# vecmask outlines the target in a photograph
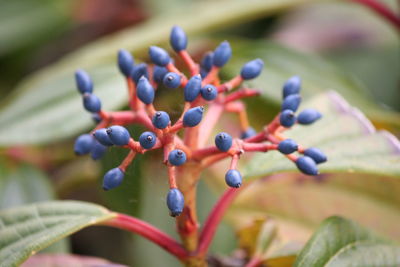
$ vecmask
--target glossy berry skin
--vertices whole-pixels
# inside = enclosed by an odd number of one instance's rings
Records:
[[[298,146],[296,142],[294,140],[290,139],[286,139],[282,141],[281,141],[278,146],[278,150],[283,154],[290,154],[298,150]]]
[[[159,47],[155,46],[151,46],[149,49],[149,54],[151,61],[155,64],[159,66],[165,67],[167,65],[171,62],[171,59],[167,51]]]
[[[229,60],[232,54],[232,51],[229,42],[225,41],[224,41],[215,49],[213,57],[213,65],[220,68],[221,67],[223,67]]]
[[[148,78],[149,77],[147,68],[147,64],[143,63],[139,63],[141,64],[134,65],[132,69],[132,71],[130,75],[132,79],[136,84],[138,83],[140,78],[144,76],[144,77]]]
[[[134,64],[134,60],[131,54],[131,53],[124,49],[120,49],[118,53],[118,66],[120,71],[125,77],[129,77],[132,71]]]
[[[322,117],[322,114],[316,110],[314,109],[308,108],[310,109],[305,109],[299,113],[297,120],[297,121],[299,124],[308,125],[314,123],[314,122]]]
[[[253,129],[255,128],[249,127],[246,131],[242,132],[240,138],[242,139],[246,139],[254,136],[255,134],[256,136],[256,131]]]
[[[178,26],[174,26],[172,29],[170,36],[170,44],[174,51],[179,52],[186,49],[187,48],[187,44],[188,42],[186,34],[182,28]]]
[[[293,111],[291,110],[285,110],[281,112],[280,117],[280,124],[285,127],[288,128],[294,125],[296,121],[296,118]]]
[[[177,88],[180,86],[181,82],[181,77],[179,74],[172,72],[170,72],[166,74],[163,79],[163,84],[167,87],[173,89]]]
[[[112,143],[115,145],[121,146],[126,145],[128,144],[130,139],[130,135],[127,129],[121,126],[115,125],[110,127],[106,129],[106,131]]]
[[[186,127],[193,127],[197,125],[201,122],[204,111],[204,108],[202,107],[194,107],[185,112],[184,116],[183,117],[183,125]]]
[[[171,165],[178,166],[179,166],[185,163],[186,161],[186,155],[182,150],[176,149],[170,152],[168,156],[168,161]]]
[[[156,127],[158,129],[164,129],[168,126],[170,122],[170,118],[168,114],[169,113],[167,113],[163,111],[157,111],[154,115],[152,119],[152,122],[155,128]]]
[[[218,149],[223,152],[224,152],[228,151],[231,147],[232,145],[232,138],[228,133],[222,132],[220,133],[218,133],[215,138],[215,144]]]
[[[139,142],[141,146],[145,149],[151,149],[156,143],[157,139],[156,135],[152,132],[147,131],[143,133],[142,133],[139,138]]]
[[[301,96],[298,94],[294,94],[287,96],[282,103],[281,110],[291,110],[294,112],[296,112],[301,102]]]
[[[245,80],[253,79],[260,75],[261,72],[264,66],[264,62],[260,59],[256,59],[247,63],[242,67],[241,72],[241,77]]]
[[[301,87],[301,80],[299,76],[293,76],[286,81],[283,87],[283,98],[285,98],[290,95],[295,94],[299,94]]]
[[[170,211],[170,215],[174,217],[178,216],[182,213],[184,206],[184,197],[182,193],[176,188],[171,188],[167,196],[167,204],[168,208]]]
[[[144,76],[140,78],[138,83],[137,86],[137,94],[138,98],[144,103],[147,104],[149,104],[153,103],[155,95],[155,91],[154,89],[146,77],[144,77]]]
[[[91,150],[94,142],[93,137],[89,134],[82,134],[84,135],[80,135],[76,140],[74,146],[74,151],[76,155],[82,155],[90,153]]]
[[[101,158],[102,158],[105,153],[107,149],[107,147],[98,142],[96,139],[94,139],[93,144],[91,151],[91,157],[93,160],[97,160]]]
[[[124,178],[124,172],[119,168],[114,168],[110,170],[104,175],[103,182],[103,189],[107,191],[108,190],[112,189],[119,186],[122,182]]]
[[[153,71],[153,78],[156,83],[162,83],[165,76],[168,72],[168,70],[164,67],[162,67],[155,65]]]
[[[315,163],[319,164],[327,161],[327,157],[326,156],[320,149],[311,147],[313,148],[309,148],[304,151],[304,155],[309,157],[313,159],[315,162]]]
[[[213,59],[214,53],[210,51],[211,52],[207,52],[202,59],[201,64],[201,68],[207,72],[209,72],[211,70],[213,63]]]
[[[305,174],[310,175],[318,175],[318,169],[316,164],[314,160],[311,158],[307,156],[301,156],[303,157],[299,157],[296,161],[296,165],[299,170]]]
[[[107,130],[104,128],[100,129],[99,129],[94,132],[93,135],[97,141],[101,144],[105,146],[112,146],[113,144],[113,143],[107,133]]]
[[[202,98],[208,101],[214,100],[217,97],[218,93],[218,92],[215,86],[208,84],[203,87],[202,87],[200,91]]]
[[[93,94],[85,93],[83,96],[83,105],[86,110],[90,112],[95,113],[99,112],[101,109],[101,102],[99,98],[95,95]]]
[[[239,171],[238,171],[234,169],[230,169],[225,175],[225,181],[227,185],[234,188],[238,188],[241,186],[242,182],[242,176]]]
[[[190,102],[194,101],[200,93],[202,80],[200,75],[196,75],[192,77],[191,77],[186,85],[184,89],[184,95],[185,101]]]
[[[93,91],[93,83],[90,77],[86,71],[82,70],[78,70],[75,72],[75,76],[76,84],[78,89],[81,94],[88,93],[92,93]]]

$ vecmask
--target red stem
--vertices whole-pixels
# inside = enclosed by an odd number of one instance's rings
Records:
[[[254,257],[244,266],[247,267],[256,267],[261,265],[262,263],[262,259],[258,257]]]
[[[376,13],[386,20],[394,25],[397,29],[398,30],[400,30],[400,17],[383,4],[375,0],[353,0],[351,1],[357,2],[369,8]]]

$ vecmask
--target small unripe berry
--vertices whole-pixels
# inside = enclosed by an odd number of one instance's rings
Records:
[[[305,174],[310,175],[318,175],[318,169],[316,164],[314,160],[311,158],[307,156],[301,156],[303,157],[299,157],[296,161],[296,165],[299,170]]]
[[[75,76],[76,84],[78,89],[81,94],[88,93],[92,93],[93,91],[93,83],[90,77],[86,71],[82,70],[78,70],[75,72]]]
[[[217,89],[212,85],[208,84],[201,88],[201,91],[200,91],[203,98],[208,101],[214,100],[217,97],[218,93]]]
[[[159,129],[165,129],[168,125],[170,123],[170,119],[169,114],[163,111],[157,111],[154,115],[152,119],[152,122],[155,127]]]
[[[124,178],[124,172],[119,168],[114,168],[110,170],[104,175],[103,182],[103,189],[105,190],[109,190],[119,186],[122,182]]]
[[[281,141],[278,146],[278,149],[281,153],[286,154],[290,154],[298,150],[298,146],[296,142],[294,140],[290,139],[286,139],[282,141]]]
[[[105,146],[112,146],[113,144],[113,143],[110,139],[109,135],[107,134],[107,130],[104,128],[100,129],[99,129],[94,132],[93,135],[98,142]]]
[[[225,41],[224,41],[215,49],[213,57],[213,65],[217,67],[221,67],[225,65],[229,60],[232,54],[232,51],[229,42]]]
[[[202,80],[200,75],[196,75],[192,77],[191,77],[187,83],[184,89],[184,95],[185,101],[190,102],[194,101],[200,93]]]
[[[174,51],[178,52],[186,49],[188,41],[187,38],[186,34],[181,27],[177,26],[174,26],[172,29],[170,36],[170,43]]]
[[[202,59],[201,64],[201,68],[207,72],[209,72],[211,70],[213,63],[213,59],[214,53],[210,51],[211,52],[207,52]]]
[[[224,152],[228,151],[231,147],[232,145],[232,138],[228,133],[222,132],[220,133],[218,133],[215,138],[215,144],[218,149],[223,152]]]
[[[155,46],[151,46],[149,49],[149,55],[152,62],[157,65],[165,67],[167,64],[171,62],[171,59],[167,51],[159,47]]]
[[[118,51],[118,66],[120,71],[125,77],[129,77],[131,75],[134,64],[134,60],[130,52],[126,50],[122,49]]]
[[[301,102],[301,96],[298,94],[294,94],[287,96],[282,103],[281,110],[291,110],[294,112],[296,112]]]
[[[146,77],[142,76],[139,80],[138,84],[137,85],[137,95],[140,100],[144,103],[146,104],[150,104],[153,103],[155,95],[155,91],[154,89]]]
[[[247,130],[241,133],[241,137],[240,138],[242,139],[246,139],[254,136],[255,134],[256,136],[256,131],[253,129],[255,128],[249,127]]]
[[[204,108],[202,107],[194,107],[185,112],[184,116],[183,117],[183,125],[186,127],[193,127],[197,125],[201,122],[204,111]]]
[[[101,102],[99,98],[96,95],[88,93],[84,93],[86,94],[83,94],[83,105],[86,110],[90,112],[99,112],[101,109]]]
[[[139,63],[141,64],[134,65],[132,69],[132,71],[130,75],[132,79],[136,84],[138,83],[140,78],[144,76],[144,77],[148,78],[149,77],[147,68],[147,64],[143,63]]]
[[[181,76],[178,74],[174,72],[170,72],[166,74],[163,79],[163,84],[167,87],[173,89],[177,88],[180,86],[181,82]]]
[[[247,63],[242,67],[241,72],[241,77],[245,80],[253,79],[260,75],[264,65],[264,62],[260,59],[256,59]]]
[[[93,144],[91,151],[91,157],[93,160],[97,160],[101,158],[105,153],[107,149],[107,147],[98,142],[96,139],[94,139]]]
[[[76,140],[74,146],[74,151],[76,155],[82,155],[87,154],[90,152],[93,145],[93,137],[89,134],[82,134],[84,135],[80,135]]]
[[[297,122],[300,124],[306,125],[314,123],[314,122],[322,117],[322,114],[316,110],[314,109],[308,108],[310,109],[305,109],[299,113],[301,114],[298,115]]]
[[[146,149],[151,149],[156,143],[157,139],[156,135],[152,132],[146,131],[140,135],[139,140],[141,146]]]
[[[315,162],[315,163],[319,164],[327,161],[327,157],[326,156],[320,149],[311,147],[313,148],[309,148],[304,151],[304,155],[309,157],[313,159]]]
[[[155,65],[153,71],[153,78],[156,83],[162,83],[165,76],[168,72],[168,70],[164,67],[162,67]]]
[[[112,143],[115,145],[121,146],[126,145],[128,144],[130,139],[130,135],[127,129],[121,126],[115,125],[110,127],[106,129],[106,131]]]
[[[184,197],[182,193],[176,188],[171,188],[167,196],[167,204],[168,208],[170,211],[170,215],[174,217],[178,216],[182,213],[184,206]]]
[[[291,110],[285,110],[281,112],[280,117],[280,124],[285,127],[289,128],[289,127],[293,126],[296,121],[296,118],[293,111]]]
[[[176,149],[170,152],[168,156],[168,161],[171,165],[178,166],[179,166],[185,163],[186,161],[186,155],[182,150]]]
[[[234,169],[230,169],[225,175],[225,180],[227,185],[234,188],[238,188],[241,186],[242,182],[242,176],[239,171],[238,171]]]
[[[286,81],[283,87],[283,98],[285,98],[290,95],[295,94],[299,94],[301,87],[301,80],[299,76],[293,76]]]
[[[100,123],[102,120],[101,116],[97,113],[93,113],[92,116],[92,120],[96,123]]]

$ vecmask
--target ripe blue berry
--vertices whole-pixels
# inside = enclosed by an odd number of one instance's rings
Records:
[[[204,111],[204,108],[202,107],[194,107],[185,112],[184,116],[183,117],[183,125],[186,127],[193,127],[197,125],[201,122]]]
[[[184,89],[184,95],[185,101],[190,102],[194,101],[199,94],[200,93],[202,80],[200,75],[196,75],[192,77],[191,77],[187,83]]]
[[[88,73],[83,70],[78,70],[75,72],[75,76],[76,84],[78,89],[81,94],[88,93],[92,93],[93,91],[93,83]]]
[[[154,89],[146,77],[142,76],[139,80],[138,84],[137,85],[137,95],[140,100],[144,103],[146,104],[150,104],[153,103],[155,95],[155,91]]]
[[[305,174],[310,175],[318,175],[319,172],[318,171],[317,166],[314,160],[310,157],[306,156],[301,156],[303,157],[299,157],[296,161],[296,165],[299,170]]]
[[[118,53],[118,66],[120,71],[125,77],[129,77],[131,74],[134,64],[134,60],[130,52],[126,51],[128,50],[121,49]]]
[[[294,94],[287,96],[282,103],[281,110],[291,110],[294,112],[296,112],[301,102],[301,96],[298,94]]]
[[[186,155],[182,150],[176,149],[170,152],[168,156],[168,160],[170,164],[175,166],[179,166],[185,163],[186,161]]]
[[[256,59],[247,63],[242,67],[241,72],[241,77],[245,80],[253,79],[257,77],[261,72],[263,68],[264,64],[264,62],[260,59]]]
[[[171,59],[167,51],[159,47],[155,46],[151,46],[149,49],[149,53],[151,61],[156,65],[165,67],[167,64],[171,62]]]
[[[99,98],[96,95],[88,93],[85,93],[83,96],[83,105],[86,110],[90,112],[99,112],[101,109],[101,102]]]
[[[212,85],[208,84],[203,87],[202,87],[200,92],[202,96],[204,99],[209,101],[213,100],[217,97],[218,93],[217,89]]]
[[[174,217],[178,216],[182,213],[184,206],[184,197],[182,193],[176,188],[171,188],[167,196],[167,204],[168,208],[170,211],[170,215]]]
[[[115,145],[121,146],[126,145],[128,144],[130,139],[130,135],[127,129],[121,126],[115,125],[110,127],[106,129],[106,131],[112,143]]]
[[[310,109],[306,109],[300,112],[299,116],[298,114],[297,122],[300,124],[306,125],[314,123],[314,122],[322,117],[322,114],[316,110],[314,109],[308,108]]]
[[[285,98],[290,95],[299,93],[301,88],[301,80],[299,76],[293,76],[286,81],[283,87],[283,98]]]
[[[130,74],[133,81],[137,84],[140,78],[144,76],[144,77],[148,78],[149,77],[147,68],[147,64],[143,63],[138,64],[133,66],[131,74]]]
[[[146,131],[140,135],[139,140],[141,146],[146,149],[151,149],[156,143],[157,139],[156,135],[152,132]]]
[[[213,56],[214,56],[213,52],[209,51],[211,52],[207,52],[202,59],[201,64],[201,68],[207,72],[209,72],[211,70],[213,63]]]
[[[163,81],[164,85],[169,88],[174,89],[179,87],[181,83],[181,76],[178,74],[174,72],[169,72],[164,76]]]
[[[224,41],[214,50],[213,61],[213,65],[219,67],[221,67],[225,65],[229,60],[232,54],[232,51],[229,42],[225,41]]]
[[[170,36],[170,43],[173,49],[177,52],[181,51],[186,49],[188,41],[187,38],[186,34],[181,27],[177,26],[174,26],[172,29]]]
[[[256,136],[256,131],[253,129],[255,128],[249,127],[247,130],[241,133],[241,139],[246,139],[254,136],[255,134]]]
[[[92,116],[92,120],[96,123],[100,123],[102,120],[101,116],[97,113],[93,113]]]
[[[224,152],[228,151],[231,147],[232,145],[232,138],[228,133],[222,132],[220,133],[218,133],[215,138],[215,144],[218,149],[223,152]]]
[[[161,67],[156,65],[154,67],[153,74],[153,78],[156,83],[162,83],[165,76],[168,72],[168,71],[165,67]]]
[[[96,139],[94,139],[93,144],[91,151],[91,157],[93,160],[97,160],[101,158],[105,153],[107,149],[107,147],[98,142]]]
[[[313,148],[309,148],[304,151],[304,155],[309,157],[313,159],[315,162],[315,163],[319,164],[327,161],[327,157],[326,156],[320,149],[311,147]]]
[[[286,154],[290,154],[298,150],[298,146],[296,142],[294,140],[290,139],[286,139],[282,141],[281,141],[278,146],[278,149],[281,153]]]
[[[159,129],[165,129],[168,125],[170,123],[170,119],[169,114],[163,111],[157,111],[154,115],[152,119],[152,122],[155,127]]]
[[[239,171],[238,171],[234,169],[230,169],[225,175],[225,180],[227,185],[234,188],[238,188],[241,186],[242,182],[242,176]]]
[[[89,134],[82,134],[84,135],[80,135],[76,140],[74,146],[74,151],[76,155],[82,155],[87,154],[90,152],[93,145],[93,137]]]
[[[280,124],[285,127],[289,128],[289,127],[293,126],[296,121],[296,118],[293,111],[291,110],[285,110],[281,112],[280,117]]]
[[[119,168],[114,168],[110,170],[104,175],[103,182],[103,189],[107,191],[108,190],[112,189],[119,186],[122,182],[124,178],[124,172]]]
[[[113,144],[113,143],[110,139],[109,135],[107,134],[107,130],[104,128],[100,129],[99,129],[94,132],[93,135],[97,141],[101,144],[105,146],[112,146]]]

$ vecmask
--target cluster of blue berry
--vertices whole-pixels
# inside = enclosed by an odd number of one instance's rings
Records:
[[[80,155],[91,153],[92,159],[99,159],[110,146],[119,146],[130,150],[123,162],[117,167],[104,174],[103,188],[107,190],[117,187],[122,183],[126,169],[138,153],[161,148],[164,152],[164,162],[168,168],[170,190],[167,196],[167,205],[172,216],[179,216],[184,208],[184,197],[176,183],[176,168],[188,161],[192,161],[206,166],[231,156],[230,168],[224,177],[228,186],[236,188],[242,185],[242,177],[237,168],[238,159],[243,152],[265,152],[271,150],[278,150],[292,160],[303,173],[310,175],[318,174],[317,164],[326,161],[325,155],[319,150],[315,148],[304,149],[293,141],[282,136],[282,132],[296,124],[311,124],[322,116],[314,109],[303,110],[296,118],[295,114],[300,104],[301,98],[299,94],[301,83],[299,77],[292,77],[284,84],[282,112],[258,134],[248,123],[245,107],[241,99],[259,94],[258,90],[243,88],[233,91],[245,81],[256,78],[262,71],[264,64],[262,60],[256,59],[245,64],[242,68],[240,74],[227,82],[221,83],[219,77],[219,71],[229,60],[232,54],[231,47],[227,41],[222,42],[213,52],[207,52],[198,65],[187,52],[187,36],[180,27],[176,26],[171,30],[170,43],[173,49],[187,66],[190,73],[190,79],[177,68],[166,50],[155,46],[149,47],[149,57],[153,64],[135,63],[131,54],[125,50],[120,50],[118,54],[118,65],[127,82],[130,111],[108,112],[101,109],[101,102],[93,93],[93,84],[88,74],[84,71],[80,70],[75,73],[77,87],[82,95],[84,108],[91,113],[98,124],[91,134],[84,134],[78,137],[75,143],[75,154]],[[173,125],[167,112],[156,110],[153,105],[156,91],[160,84],[168,88],[183,88],[185,105],[181,116]],[[238,113],[241,131],[241,138],[234,138],[224,131],[215,135],[215,146],[205,147],[206,140],[209,136],[223,111]],[[149,130],[141,134],[138,141],[134,140],[126,128],[121,125],[142,124]],[[176,133],[184,128],[185,136],[182,140]],[[305,155],[298,157],[292,153],[297,152]],[[205,106],[207,104],[209,112],[205,114]],[[217,110],[214,115],[210,109]]]

